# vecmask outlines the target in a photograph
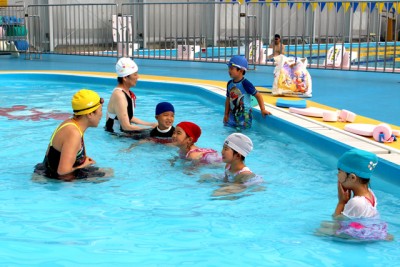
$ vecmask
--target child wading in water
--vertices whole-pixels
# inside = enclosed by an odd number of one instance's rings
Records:
[[[260,108],[262,116],[271,115],[269,111],[265,109],[264,101],[260,93],[256,89],[252,83],[244,77],[248,67],[248,63],[246,58],[242,56],[233,56],[228,63],[229,73],[231,80],[227,82],[227,87],[224,116],[223,121],[226,126],[241,129],[251,128],[253,115],[252,117],[251,95],[256,98]]]
[[[155,117],[159,125],[153,129],[150,133],[151,140],[158,143],[172,143],[172,136],[176,128],[173,125],[174,121],[175,111],[174,107],[171,103],[167,102],[161,102],[157,104],[155,111]]]
[[[233,133],[227,137],[224,143],[222,151],[222,160],[226,163],[225,170],[224,182],[229,183],[229,184],[224,186],[213,193],[214,196],[219,196],[229,194],[238,193],[244,191],[247,187],[258,184],[262,183],[263,181],[262,177],[256,175],[246,166],[244,162],[247,155],[251,152],[253,148],[253,144],[250,138],[243,134],[239,133]]]
[[[374,193],[369,187],[369,182],[372,175],[373,171],[378,163],[378,159],[376,155],[372,153],[358,149],[352,149],[343,154],[338,161],[338,181],[337,185],[338,195],[338,202],[333,217],[338,221],[330,222],[323,222],[320,229],[317,230],[317,234],[334,236],[342,238],[359,240],[364,241],[392,240],[393,236],[387,233],[387,224],[379,220],[379,214],[377,208],[377,199]]]
[[[149,142],[164,144],[172,144],[172,136],[175,129],[173,125],[174,121],[175,111],[174,107],[171,103],[167,102],[161,102],[156,105],[155,112],[155,117],[158,123],[157,127],[153,128],[150,133],[150,137],[141,140],[137,142],[131,144],[129,148],[122,151],[127,152],[133,149],[139,145]]]
[[[220,155],[219,157],[218,152],[212,149],[204,148],[200,148],[195,145],[199,138],[201,134],[201,130],[199,126],[191,122],[182,122],[177,125],[175,131],[172,137],[173,142],[179,149],[179,154],[180,158],[194,161],[198,163],[203,163],[203,164],[220,162],[221,160]]]

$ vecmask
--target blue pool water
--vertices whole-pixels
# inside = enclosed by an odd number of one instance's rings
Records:
[[[184,265],[203,266],[366,266],[392,266],[400,261],[398,241],[360,244],[342,242],[313,235],[322,220],[329,220],[336,204],[336,158],[321,147],[303,143],[290,131],[283,131],[273,127],[272,119],[255,121],[252,129],[246,132],[253,140],[256,149],[246,158],[247,165],[266,180],[263,191],[249,192],[227,198],[214,198],[210,194],[222,184],[218,181],[199,181],[205,175],[223,173],[223,166],[193,168],[185,162],[177,162],[173,167],[169,162],[177,153],[177,148],[147,143],[128,149],[136,141],[109,136],[102,128],[90,128],[85,134],[86,152],[98,162],[97,166],[114,168],[114,176],[108,180],[66,183],[31,179],[33,166],[42,160],[51,134],[60,121],[55,119],[29,120],[11,120],[2,115],[0,123],[3,129],[0,134],[2,150],[0,166],[3,171],[0,180],[1,216],[0,265],[11,266],[180,266]],[[175,124],[184,120],[195,121],[204,131],[197,145],[220,150],[224,139],[232,130],[222,126],[223,98],[193,86],[140,81],[134,90],[138,98],[136,116],[151,122],[154,118],[154,106],[161,101],[170,101],[176,108]],[[19,75],[1,75],[0,108],[9,108],[15,105],[27,105],[26,109],[18,114],[27,115],[33,109],[46,113],[57,114],[70,112],[70,101],[73,94],[82,87],[96,90],[107,101],[115,84],[115,79],[90,78],[76,76],[23,74]],[[400,233],[400,193],[400,185],[378,176],[371,183],[377,197],[382,218],[388,222],[390,231],[396,238]],[[101,127],[106,122],[103,116]]]
[[[245,47],[207,47],[209,48],[204,48],[199,51],[194,53],[194,58],[218,58],[225,57],[229,58],[235,55],[240,54],[244,55],[245,51]],[[140,57],[158,58],[156,57],[176,58],[178,57],[178,53],[176,48],[166,49],[138,49],[133,51],[133,57]],[[118,53],[114,52],[112,53],[116,55]]]

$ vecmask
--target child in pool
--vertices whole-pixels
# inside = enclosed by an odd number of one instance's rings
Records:
[[[257,100],[263,117],[272,113],[265,109],[264,101],[260,93],[256,89],[252,83],[244,77],[248,67],[247,59],[243,56],[233,56],[228,63],[229,70],[229,74],[232,79],[227,84],[227,88],[225,106],[225,111],[223,121],[226,126],[242,129],[251,128],[252,124],[252,113],[251,96],[254,96]]]
[[[132,143],[128,149],[124,150],[125,153],[130,151],[139,145],[150,142],[153,142],[163,144],[172,144],[172,136],[176,128],[173,126],[174,120],[175,111],[174,107],[171,103],[167,102],[161,102],[156,105],[155,112],[155,117],[158,123],[158,126],[152,129],[150,133],[150,137],[146,138],[134,143]]]
[[[226,163],[225,170],[224,182],[231,184],[225,186],[213,192],[213,196],[219,196],[229,194],[238,193],[244,191],[247,187],[258,184],[262,183],[263,181],[262,177],[256,175],[246,166],[244,162],[247,155],[251,152],[253,148],[253,144],[250,138],[243,134],[239,133],[233,133],[227,137],[224,143],[222,151],[222,160]]]
[[[173,142],[179,149],[179,154],[180,158],[185,159],[191,160],[200,163],[216,163],[222,161],[217,151],[212,149],[202,148],[197,147],[195,144],[200,136],[201,134],[201,130],[199,126],[191,122],[180,122],[176,127],[172,137]]]
[[[151,140],[158,143],[172,143],[172,136],[176,128],[173,126],[174,120],[175,111],[174,107],[171,103],[167,102],[161,102],[157,104],[155,111],[155,117],[159,125],[153,129],[150,133]]]
[[[338,161],[338,182],[337,186],[338,190],[338,202],[333,217],[339,220],[332,222],[323,222],[320,229],[317,230],[319,234],[336,236],[342,238],[367,241],[386,240],[390,240],[394,237],[387,233],[387,224],[379,220],[379,214],[377,208],[377,199],[373,192],[369,187],[369,182],[373,171],[378,163],[378,159],[376,155],[372,153],[358,149],[352,149],[343,154]]]

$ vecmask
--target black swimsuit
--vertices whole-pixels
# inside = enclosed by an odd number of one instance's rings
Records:
[[[133,117],[134,107],[133,99],[134,100],[135,96],[134,96],[133,92],[129,91],[131,95],[131,97],[126,94],[122,89],[119,89],[123,91],[126,98],[128,104],[127,107],[127,111],[129,120],[130,122]],[[118,120],[116,114],[114,118],[112,118],[109,113],[109,116],[106,122],[105,129],[106,131],[114,133],[114,120]],[[119,131],[124,132],[121,126]],[[134,97],[134,98],[130,98],[133,97]]]
[[[157,143],[163,143],[161,144],[171,143],[172,141],[172,136],[175,130],[175,126],[171,126],[170,130],[166,132],[163,132],[159,131],[158,127],[155,127],[150,133],[151,140]]]
[[[54,137],[58,131],[64,127],[69,125],[73,125],[77,127],[81,135],[81,147],[76,155],[76,159],[73,165],[75,167],[82,165],[86,159],[86,155],[83,134],[79,127],[74,123],[66,123],[57,128],[51,137],[48,151],[42,163],[36,164],[34,172],[36,173],[51,178],[59,179],[60,177],[57,171],[59,164],[61,156],[61,152],[57,150],[52,146],[52,142]],[[91,166],[84,168],[78,169],[73,172],[73,176],[77,179],[80,179],[90,177],[101,177],[106,174],[103,172],[98,172],[99,168]]]
[[[115,132],[114,127],[114,121],[119,119],[115,116],[117,115],[108,113],[108,118],[106,122],[105,129],[107,131],[119,137],[126,137],[131,138],[137,140],[143,139],[145,138],[149,138],[151,129],[147,130],[141,130],[127,131],[123,130],[121,126],[120,127],[120,132]],[[127,106],[127,110],[129,121],[130,122],[133,117],[136,97],[134,93],[133,92],[129,90],[129,97],[128,95],[125,91],[120,88],[117,87],[116,89],[121,90],[123,91],[126,98],[128,104]]]

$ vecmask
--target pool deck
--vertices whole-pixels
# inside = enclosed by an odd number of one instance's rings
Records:
[[[317,107],[329,110],[349,110],[357,114],[355,123],[361,123],[378,124],[382,122],[388,123],[393,129],[400,130],[400,75],[395,73],[382,73],[310,69],[313,86],[313,96],[307,100],[307,107]],[[261,66],[246,73],[246,77],[262,92],[268,110],[272,112],[274,116],[346,145],[363,149],[373,152],[383,159],[400,167],[400,141],[382,144],[377,142],[372,139],[349,133],[343,130],[346,123],[340,122],[325,122],[320,118],[307,117],[291,113],[285,108],[280,108],[275,105],[277,98],[268,93],[268,88],[271,88],[273,81],[273,66]],[[219,94],[224,95],[226,83],[229,78],[225,63],[214,63],[137,59],[139,70],[140,79],[186,83],[200,85]],[[24,55],[18,58],[5,55],[0,57],[0,73],[15,72],[61,72],[86,74],[98,76],[117,77],[114,73],[115,69],[116,58],[104,57],[44,55],[42,59],[26,60]]]

